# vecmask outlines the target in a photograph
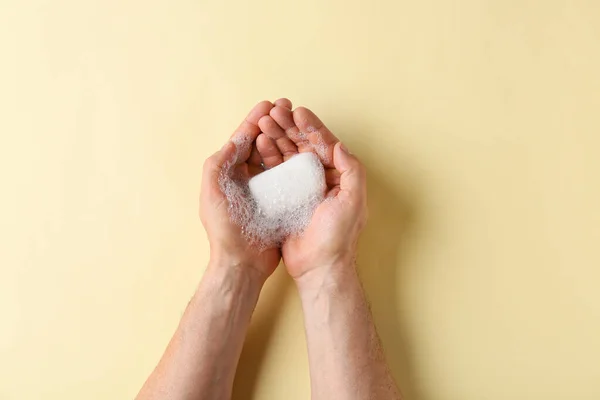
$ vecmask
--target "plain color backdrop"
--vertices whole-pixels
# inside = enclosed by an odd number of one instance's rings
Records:
[[[256,101],[284,96],[313,109],[368,167],[371,219],[360,246],[359,267],[385,350],[395,375],[410,400],[594,400],[600,396],[600,4],[591,0],[354,1],[80,0],[3,0],[0,4],[0,270],[0,399],[132,399],[160,356],[198,282],[208,258],[207,242],[196,212],[202,161],[220,147]],[[301,310],[294,286],[280,269],[263,292],[239,367],[234,399],[309,399],[308,368]]]

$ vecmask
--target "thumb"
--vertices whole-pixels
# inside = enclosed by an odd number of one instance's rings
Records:
[[[203,185],[213,185],[217,184],[221,172],[224,168],[228,168],[230,163],[232,165],[236,150],[235,143],[228,141],[221,149],[205,160],[203,168]]]
[[[347,192],[354,197],[355,196],[362,196],[366,191],[366,174],[363,166],[356,156],[352,155],[344,145],[340,142],[337,142],[334,148],[334,155],[333,160],[335,168],[340,174],[340,188],[342,192]]]
[[[213,155],[216,168],[219,170],[223,169],[224,167],[228,167],[227,163],[232,164],[235,162],[234,157],[237,151],[236,145],[230,140],[225,143],[225,144],[221,149]]]

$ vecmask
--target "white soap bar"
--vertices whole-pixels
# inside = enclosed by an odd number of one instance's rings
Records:
[[[313,209],[323,200],[326,188],[324,168],[317,156],[313,153],[308,152],[296,155],[279,165],[256,176],[249,181],[249,189],[262,217],[274,220],[279,220],[294,224],[300,221],[284,221],[295,215],[306,215],[306,210],[312,214]]]

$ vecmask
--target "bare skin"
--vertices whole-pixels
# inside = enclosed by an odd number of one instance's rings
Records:
[[[265,102],[258,103],[235,132],[242,132],[254,141],[253,147],[239,159],[235,168],[250,177],[262,171],[261,163],[267,168],[274,167],[299,152],[313,151],[313,144],[321,143],[320,158],[325,167],[329,199],[317,208],[309,225],[302,236],[288,238],[282,247],[258,251],[247,243],[238,226],[230,222],[227,212],[227,202],[218,185],[218,177],[227,162],[234,159],[235,146],[230,142],[206,161],[203,175],[200,214],[210,242],[211,258],[205,274],[161,360],[138,394],[137,399],[227,399],[231,397],[234,375],[253,311],[263,284],[274,271],[282,257],[287,270],[294,279],[302,301],[309,355],[312,397],[316,400],[325,399],[400,399],[400,394],[386,364],[366,300],[355,269],[356,245],[367,218],[366,179],[364,168],[357,158],[350,153],[310,110],[300,107],[293,111],[290,100],[280,99],[273,103]]]

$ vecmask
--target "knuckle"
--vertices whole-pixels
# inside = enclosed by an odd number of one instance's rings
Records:
[[[267,100],[263,100],[257,103],[258,108],[259,107],[273,107],[273,103],[271,101]]]
[[[272,118],[270,115],[263,115],[258,121],[258,125],[261,129],[263,128],[267,128],[271,126]]]
[[[207,158],[206,158],[203,164],[203,169],[206,170],[211,169],[215,166],[216,162],[215,160],[216,154],[214,154]]]
[[[357,173],[360,178],[362,181],[366,181],[367,177],[367,173],[366,169],[362,163],[358,162],[357,169]]]
[[[362,183],[366,182],[367,176],[366,168],[365,168],[357,159],[351,169],[352,175],[354,175],[358,181]]]

